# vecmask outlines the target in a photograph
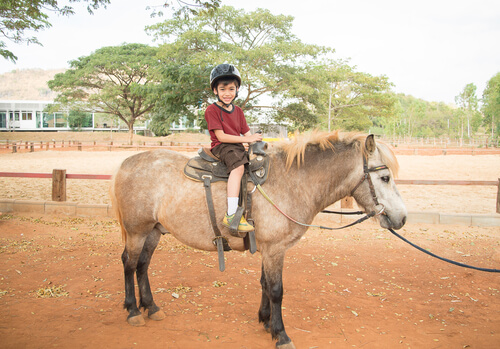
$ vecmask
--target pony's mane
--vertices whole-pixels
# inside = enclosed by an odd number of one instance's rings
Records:
[[[335,150],[336,144],[352,145],[365,156],[368,155],[364,146],[367,136],[366,134],[354,132],[342,132],[338,131],[330,132],[324,132],[314,131],[294,136],[292,141],[282,143],[278,146],[286,153],[286,165],[288,170],[296,160],[298,169],[304,162],[305,158],[306,148],[311,145],[316,145],[322,150],[330,149]],[[387,144],[377,140],[376,144],[383,162],[393,173],[397,177],[399,165],[394,154]]]

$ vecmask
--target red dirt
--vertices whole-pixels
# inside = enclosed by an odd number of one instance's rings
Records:
[[[226,272],[218,272],[216,254],[197,251],[180,244],[170,236],[163,237],[152,261],[150,278],[156,301],[166,313],[166,319],[159,322],[146,319],[146,327],[134,328],[126,323],[126,312],[122,307],[124,286],[120,256],[123,248],[118,227],[114,220],[2,215],[0,222],[0,348],[70,348],[274,348],[274,343],[258,321],[257,315],[260,299],[260,256],[235,252],[226,253]],[[335,233],[313,229],[287,254],[284,273],[284,319],[287,332],[298,348],[498,348],[500,343],[500,284],[498,275],[461,268],[433,259],[408,246],[373,223]],[[499,228],[420,225],[409,225],[402,229],[402,234],[436,253],[471,264],[492,268],[500,268]],[[321,214],[317,220],[328,225],[329,217]]]

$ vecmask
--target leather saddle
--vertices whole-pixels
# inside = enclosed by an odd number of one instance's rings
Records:
[[[219,181],[227,181],[229,176],[227,172],[227,167],[215,156],[211,152],[209,148],[201,148],[198,152],[198,156],[190,159],[184,167],[184,174],[190,179],[203,182],[205,190],[207,204],[210,220],[215,237],[212,241],[217,248],[219,264],[219,270],[224,272],[225,266],[224,257],[223,252],[231,250],[227,240],[221,233],[218,227],[212,198],[211,183]],[[253,254],[257,249],[254,231],[246,233],[242,233],[238,231],[238,225],[242,216],[245,215],[246,219],[255,226],[252,217],[252,193],[248,192],[246,183],[250,181],[256,185],[262,185],[266,180],[268,175],[270,163],[269,158],[265,152],[267,148],[267,143],[263,142],[257,142],[250,145],[248,153],[249,163],[245,165],[245,172],[242,178],[242,184],[240,189],[239,206],[229,227],[229,230],[232,236],[243,238],[245,243],[245,247]]]
[[[200,148],[198,152],[198,156],[191,158],[186,165],[184,169],[184,174],[189,178],[198,181],[204,181],[205,178],[209,178],[210,182],[227,181],[229,175],[227,172],[227,168],[216,156],[212,154],[209,148]],[[245,171],[252,175],[247,176],[247,181],[257,181],[256,185],[258,184],[262,185],[266,181],[269,170],[269,159],[265,151],[267,148],[267,143],[263,142],[256,142],[250,146],[248,154],[249,156],[249,162],[245,169]]]

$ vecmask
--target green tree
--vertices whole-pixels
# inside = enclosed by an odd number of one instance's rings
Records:
[[[158,105],[160,112],[156,113],[155,123],[167,122],[172,115],[199,117],[199,110],[204,110],[213,98],[213,94],[209,87],[209,77],[211,69],[217,64],[227,62],[235,64],[242,75],[243,85],[237,103],[251,119],[260,116],[290,122],[300,127],[307,127],[318,122],[313,106],[319,100],[311,98],[318,90],[318,83],[310,79],[309,73],[317,70],[312,63],[322,57],[333,52],[331,49],[303,43],[291,33],[293,17],[281,15],[275,16],[267,10],[260,9],[249,13],[225,6],[213,11],[201,11],[195,16],[189,19],[178,17],[150,27],[147,29],[158,40],[164,42],[160,47],[160,55],[162,62],[162,71],[161,100]]]
[[[491,130],[491,138],[498,138],[500,135],[500,72],[499,72],[489,80],[485,89],[483,92],[482,105],[482,111],[484,115],[484,123],[487,128]]]
[[[78,130],[78,131],[82,129],[82,127],[92,127],[92,114],[85,112],[73,110],[69,112],[68,117],[68,123],[70,127],[74,130]]]
[[[330,129],[332,123],[335,128],[339,128],[347,130],[360,130],[367,131],[374,123],[378,119],[390,118],[394,114],[394,110],[396,99],[390,91],[392,85],[386,76],[374,77],[369,74],[355,71],[355,69],[345,63],[341,63],[333,66],[326,67],[324,76],[323,96],[323,100],[326,100],[325,92],[328,96],[326,107],[328,118],[328,129]]]
[[[394,107],[394,113],[387,118],[377,119],[376,124],[380,125],[381,133],[388,135],[395,135],[414,137],[438,137],[445,134],[457,134],[459,129],[458,114],[462,110],[453,108],[441,102],[430,102],[410,96],[402,94],[398,94],[394,97],[398,99]]]
[[[137,119],[146,115],[152,110],[156,102],[156,95],[151,92],[159,82],[157,76],[158,62],[156,58],[157,48],[142,44],[124,44],[120,46],[102,48],[89,55],[70,62],[70,69],[63,73],[57,74],[54,79],[48,82],[49,88],[60,93],[55,101],[65,109],[92,112],[98,112],[116,116],[128,126],[130,135],[129,139],[132,143],[134,123]]]
[[[73,15],[75,13],[73,7],[66,5],[59,5],[63,1],[57,0],[2,0],[0,3],[0,36],[15,43],[41,44],[35,36],[29,36],[28,31],[39,31],[51,27],[49,20],[49,14],[54,13],[65,16]],[[200,9],[210,9],[219,6],[221,0],[211,0],[207,1],[197,0],[192,0],[189,4],[183,1],[165,0],[162,5],[152,7],[152,15],[163,15],[162,9],[168,8],[173,9],[175,15],[185,14],[187,16],[195,13]],[[90,14],[101,6],[105,8],[110,2],[110,0],[66,0],[70,4],[80,2],[84,2],[88,3],[87,9]],[[13,62],[17,62],[17,57],[12,51],[8,50],[6,42],[0,40],[0,55]]]
[[[477,87],[472,83],[468,83],[464,88],[455,98],[456,103],[463,112],[463,116],[461,124],[461,137],[463,137],[464,132],[465,122],[466,120],[467,133],[467,137],[470,138],[473,131],[471,127],[471,120],[476,121],[480,116],[478,110],[478,99],[476,93]],[[473,122],[474,125],[477,125],[477,122]]]

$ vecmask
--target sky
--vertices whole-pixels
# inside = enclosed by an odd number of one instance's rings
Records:
[[[430,101],[454,103],[455,98],[469,82],[477,85],[477,96],[481,97],[487,81],[500,71],[500,1],[496,0],[341,0],[291,0],[222,0],[222,4],[250,11],[260,8],[268,9],[274,15],[282,14],[294,17],[292,31],[302,42],[335,48],[337,59],[346,59],[360,71],[376,76],[385,74],[394,85],[394,91]],[[90,54],[98,48],[135,42],[156,45],[152,38],[145,33],[144,28],[163,19],[150,18],[151,11],[145,7],[162,4],[161,0],[112,0],[106,9],[98,9],[94,15],[89,15],[83,4],[73,4],[77,14],[67,17],[53,15],[50,20],[52,27],[34,34],[44,46],[7,43],[9,49],[19,57],[16,65],[0,57],[0,74],[17,69],[50,69],[69,68],[68,61]]]

